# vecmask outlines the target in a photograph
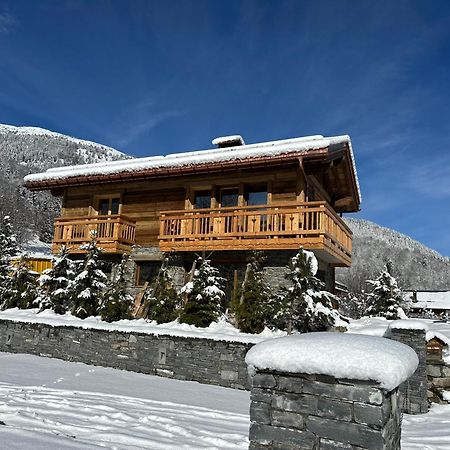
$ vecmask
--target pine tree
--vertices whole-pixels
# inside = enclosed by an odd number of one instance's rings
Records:
[[[368,298],[367,294],[363,290],[361,293],[349,292],[344,296],[339,299],[339,312],[345,316],[349,317],[353,319],[358,319],[362,317],[367,314],[367,309],[369,305]]]
[[[367,282],[371,285],[372,289],[368,296],[369,306],[366,313],[370,316],[380,316],[385,317],[388,319],[396,319],[405,317],[405,314],[402,308],[406,303],[401,290],[398,286],[396,279],[392,275],[392,264],[387,264],[385,265],[380,274],[375,280],[368,280]]]
[[[129,284],[127,267],[129,260],[128,255],[124,254],[115,274],[112,278],[104,295],[101,307],[100,308],[100,314],[103,321],[111,322],[131,318],[131,313],[134,302],[134,298],[129,292],[128,286]]]
[[[13,270],[10,283],[9,292],[5,294],[4,309],[17,307],[21,309],[33,308],[37,295],[37,283],[35,274],[31,271],[26,259],[22,256],[17,265]]]
[[[10,301],[11,285],[12,280],[11,276],[13,269],[11,263],[11,259],[18,254],[18,248],[15,235],[12,231],[10,216],[5,216],[0,223],[0,301],[1,309],[5,309],[9,307]]]
[[[99,259],[101,251],[97,244],[97,238],[95,231],[91,233],[91,239],[89,243],[80,248],[87,251],[83,266],[82,271],[76,275],[73,286],[72,297],[73,304],[72,309],[72,314],[82,319],[96,315],[100,304],[103,292],[106,286],[107,277],[99,267]]]
[[[220,315],[220,304],[225,295],[223,288],[223,283],[224,279],[218,275],[218,270],[210,265],[210,261],[202,258],[198,258],[193,280],[187,284],[182,288],[181,293],[186,293],[187,297],[187,301],[184,305],[180,317],[180,322],[194,325],[200,327],[208,327],[212,322],[217,321]]]
[[[169,259],[166,254],[156,279],[150,288],[147,289],[144,298],[146,314],[147,319],[156,321],[158,323],[165,323],[173,321],[178,317],[179,297],[168,268],[169,263]]]
[[[312,252],[301,249],[289,262],[289,269],[285,277],[290,283],[289,287],[283,289],[270,299],[269,307],[271,311],[271,322],[273,326],[287,330],[289,334],[295,330],[300,332],[323,331],[334,324],[339,315],[333,308],[333,302],[337,300],[335,296],[328,292],[324,291],[324,284],[315,276],[318,268],[317,260]]]
[[[53,258],[53,267],[44,271],[38,280],[39,286],[39,292],[38,305],[41,310],[48,309],[53,309],[58,314],[64,314],[70,308],[71,292],[75,276],[75,264],[69,257],[69,252],[67,247],[63,245],[60,250],[59,254]]]
[[[264,280],[263,266],[264,262],[264,258],[262,252],[254,252],[247,265],[244,279],[239,294],[233,299],[232,310],[237,328],[243,332],[252,333],[258,333],[262,332],[265,326],[269,296],[269,290]]]

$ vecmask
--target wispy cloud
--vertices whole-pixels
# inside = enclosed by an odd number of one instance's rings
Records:
[[[19,22],[16,16],[6,10],[2,11],[0,11],[0,34],[9,34],[17,25],[18,27]]]
[[[120,113],[114,122],[114,129],[111,138],[119,148],[125,147],[163,122],[176,117],[182,116],[185,112],[175,107],[168,109],[158,109],[153,100],[148,98],[128,107]]]
[[[450,158],[447,154],[441,157],[436,157],[431,160],[425,161],[415,164],[409,171],[406,183],[409,188],[420,194],[437,199],[450,198]]]

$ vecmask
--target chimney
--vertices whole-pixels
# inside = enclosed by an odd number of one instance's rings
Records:
[[[217,146],[218,148],[222,148],[240,146],[245,145],[245,143],[243,139],[240,135],[232,135],[230,136],[218,137],[212,140],[212,144]]]

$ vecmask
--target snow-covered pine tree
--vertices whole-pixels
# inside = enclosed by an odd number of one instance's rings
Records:
[[[9,302],[8,297],[11,292],[11,275],[12,273],[11,258],[18,254],[18,248],[15,235],[12,231],[10,216],[4,216],[0,224],[0,309],[6,309]]]
[[[107,289],[103,297],[100,309],[100,314],[103,321],[111,322],[131,318],[132,307],[134,303],[134,299],[129,290],[129,280],[127,274],[127,266],[129,262],[129,256],[125,254],[122,257],[121,263],[118,265],[115,273],[112,277]]]
[[[367,294],[363,290],[361,293],[349,292],[344,296],[339,299],[339,312],[345,316],[349,317],[353,319],[358,319],[362,317],[367,314],[367,309],[369,305],[368,300]]]
[[[339,315],[333,308],[333,302],[337,300],[335,296],[324,290],[324,285],[316,276],[318,268],[318,263],[314,253],[302,249],[289,261],[289,270],[284,277],[291,283],[289,287],[283,289],[270,299],[272,325],[285,330],[290,334],[293,330],[301,332],[323,331],[334,324]]]
[[[75,264],[69,257],[69,250],[64,244],[57,255],[52,258],[52,268],[45,270],[38,279],[39,289],[39,296],[37,300],[40,310],[49,309],[53,309],[58,314],[64,314],[71,306],[71,299],[72,293],[71,291],[75,276]]]
[[[392,267],[389,263],[385,265],[380,274],[375,280],[368,280],[367,282],[371,287],[371,291],[368,296],[369,306],[367,310],[367,315],[372,316],[381,316],[390,319],[405,318],[403,307],[406,303],[401,290],[398,286],[396,279],[392,275]]]
[[[17,307],[21,309],[25,309],[33,307],[37,296],[37,283],[35,273],[32,272],[24,256],[22,256],[12,272],[9,288],[9,292],[5,294],[4,309]]]
[[[72,314],[82,319],[92,316],[97,314],[106,285],[107,278],[103,271],[99,268],[99,259],[101,251],[97,244],[97,235],[94,230],[91,234],[91,239],[89,243],[80,248],[87,251],[84,263],[81,267],[81,272],[76,275],[73,286],[72,295],[73,306],[72,307]]]
[[[220,315],[220,308],[221,302],[225,295],[223,288],[223,283],[224,279],[218,275],[218,270],[210,264],[209,260],[199,257],[197,261],[196,267],[192,281],[188,283],[181,289],[180,294],[187,294],[187,300],[181,311],[180,318],[180,322],[194,325],[200,327],[208,327],[212,322],[217,321]]]
[[[239,294],[233,299],[232,310],[237,328],[242,331],[249,333],[258,333],[262,332],[265,326],[269,296],[269,289],[264,280],[264,275],[263,271],[264,259],[262,252],[254,252],[251,256],[246,268],[244,279]]]
[[[156,321],[158,323],[166,323],[175,320],[178,316],[178,310],[180,302],[178,294],[175,286],[169,271],[169,259],[168,255],[164,255],[163,261],[157,277],[151,286],[146,291],[144,297],[146,316],[147,319]]]

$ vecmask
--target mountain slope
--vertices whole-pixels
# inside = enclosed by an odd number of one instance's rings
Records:
[[[431,290],[450,289],[450,259],[442,256],[437,252],[401,233],[365,220],[357,219],[346,219],[346,222],[353,231],[353,247],[352,268],[337,270],[337,280],[344,283],[352,290],[357,291],[368,288],[365,280],[372,279],[376,276],[387,261],[391,260],[393,264],[394,274],[400,283],[401,287],[406,290]]]
[[[53,229],[53,219],[59,211],[59,200],[53,197],[48,193],[37,193],[26,190],[22,185],[23,177],[29,173],[40,172],[52,167],[91,163],[116,160],[129,158],[130,157],[112,148],[92,142],[78,139],[40,128],[32,127],[18,127],[0,124],[0,214],[4,215],[9,214],[20,241],[28,239],[35,231],[42,240],[47,241],[51,240]]]

